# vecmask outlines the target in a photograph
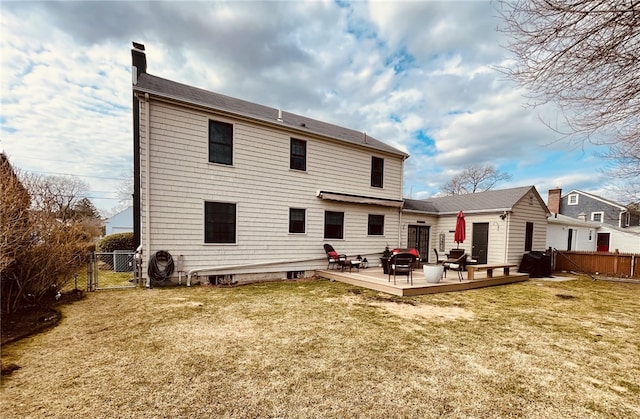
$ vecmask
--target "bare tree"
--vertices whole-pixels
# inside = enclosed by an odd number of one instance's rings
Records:
[[[73,181],[64,182],[57,179],[51,182],[44,178],[24,177],[34,183],[23,184],[21,178],[12,167],[4,154],[0,154],[1,169],[0,174],[1,185],[0,214],[0,297],[2,313],[12,313],[25,306],[46,303],[46,298],[57,291],[61,290],[86,259],[87,251],[91,248],[93,237],[99,232],[95,217],[78,215],[77,209],[84,208],[85,212],[89,209],[87,203],[79,198],[78,194],[83,185]],[[35,191],[30,190],[28,186],[36,186]]]
[[[442,192],[448,195],[455,195],[487,191],[492,189],[498,182],[510,180],[512,175],[497,170],[494,166],[488,165],[470,165],[465,167],[462,172],[454,176],[446,183],[441,188]]]
[[[22,182],[29,191],[31,196],[33,209],[55,215],[60,221],[65,222],[75,218],[75,208],[87,193],[89,191],[89,187],[87,183],[74,176],[44,176],[31,173],[24,173],[21,177]]]
[[[640,3],[636,0],[575,0],[571,2],[556,0],[500,0],[500,12],[505,24],[501,29],[511,37],[507,47],[516,57],[515,65],[505,69],[506,73],[529,90],[533,106],[551,102],[558,106],[569,129],[564,132],[570,141],[580,143],[587,141],[601,145],[610,145],[608,157],[620,167],[620,171],[613,171],[610,175],[625,177],[631,174],[637,177],[640,172],[640,157],[637,152],[640,139]],[[548,123],[552,128],[562,131],[558,126]],[[630,150],[636,150],[632,155],[626,154]]]
[[[132,171],[130,170],[127,174],[122,176],[121,180],[117,188],[118,189],[117,194],[119,200],[121,204],[128,206],[133,205],[134,181],[134,176]]]

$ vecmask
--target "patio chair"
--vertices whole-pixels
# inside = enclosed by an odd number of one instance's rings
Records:
[[[434,248],[433,250],[435,254],[436,258],[436,264],[441,264],[446,260],[444,259],[440,259],[438,251]]]
[[[331,269],[331,266],[335,267],[337,265],[343,267],[345,260],[346,262],[347,256],[344,254],[338,254],[330,244],[324,244],[324,249],[326,253],[327,257],[328,263],[327,269]]]
[[[453,270],[457,271],[458,275],[459,281],[462,281],[462,273],[466,268],[466,261],[468,256],[466,253],[456,259],[448,259],[443,262],[445,276],[446,278],[446,270]]]
[[[396,285],[396,274],[407,274],[407,282],[409,282],[413,285],[412,275],[417,259],[415,255],[408,253],[400,253],[398,254],[392,255],[389,261],[388,280],[390,283],[391,275],[393,275],[394,281],[394,285]]]
[[[436,264],[439,265],[444,263],[447,259],[441,259],[438,252],[436,248],[433,249],[433,250],[436,256]],[[443,271],[443,275],[446,279],[446,273],[447,269],[445,268]]]

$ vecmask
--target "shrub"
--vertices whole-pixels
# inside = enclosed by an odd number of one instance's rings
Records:
[[[0,226],[0,297],[2,314],[14,313],[24,307],[48,304],[50,296],[63,288],[70,280],[73,273],[87,261],[87,253],[91,246],[97,230],[96,217],[77,217],[65,218],[60,215],[69,211],[53,204],[59,197],[64,197],[67,206],[77,198],[78,184],[74,179],[48,179],[24,176],[22,180],[14,170],[5,155],[0,152],[0,188],[2,195],[0,202],[1,221]]]
[[[103,238],[97,243],[96,248],[97,252],[111,253],[115,250],[129,250],[133,251],[136,247],[134,240],[133,232],[129,232],[125,233],[117,233],[109,235]]]

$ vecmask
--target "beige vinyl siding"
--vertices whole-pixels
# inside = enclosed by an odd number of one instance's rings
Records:
[[[432,233],[433,243],[433,247],[437,247],[439,243],[439,236],[442,232],[445,236],[445,253],[457,248],[464,249],[470,259],[473,255],[473,223],[488,223],[487,263],[502,263],[506,260],[505,245],[507,240],[508,228],[507,229],[508,222],[500,218],[501,212],[490,213],[476,214],[471,213],[465,214],[466,230],[466,237],[465,242],[458,244],[454,242],[454,233],[456,222],[456,215],[454,214],[439,217],[437,226]]]
[[[146,163],[145,102],[141,103],[142,242],[148,244],[151,253],[166,249],[174,256],[184,255],[185,270],[234,264],[307,259],[311,261],[284,266],[249,269],[244,271],[280,271],[322,268],[326,266],[324,250],[324,210],[345,211],[344,241],[331,241],[338,251],[354,256],[380,253],[389,240],[396,241],[399,221],[398,209],[368,205],[346,204],[322,200],[316,197],[317,190],[401,200],[402,160],[399,156],[387,155],[333,141],[284,132],[195,110],[152,101],[150,124],[151,130],[150,170],[152,175],[150,186],[150,235],[146,228]],[[205,201],[236,203],[237,214],[236,244],[204,244],[204,205]],[[232,123],[234,127],[233,152],[233,166],[208,163],[208,119]],[[307,172],[301,172],[288,168],[291,136],[307,141]],[[306,209],[306,234],[288,234],[289,207]],[[370,188],[371,155],[385,158],[384,188]],[[385,236],[367,236],[368,213],[385,214]],[[145,263],[150,255],[144,255]]]
[[[400,242],[399,247],[404,248],[409,248],[408,239],[408,230],[409,226],[429,227],[429,235],[428,254],[422,254],[420,255],[423,262],[428,263],[435,263],[435,254],[433,251],[434,248],[438,249],[438,237],[437,230],[439,221],[438,217],[434,216],[408,212],[402,214],[402,220],[400,232]],[[391,248],[396,247],[395,242],[389,243]],[[444,257],[444,253],[441,257]]]
[[[544,251],[546,246],[547,223],[546,212],[540,204],[534,199],[531,205],[526,195],[513,208],[513,213],[509,215],[510,222],[509,227],[507,261],[513,263],[520,263],[525,250],[526,222],[533,222],[534,226],[532,248],[535,251]]]

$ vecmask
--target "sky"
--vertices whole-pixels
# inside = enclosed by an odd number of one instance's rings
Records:
[[[560,118],[553,106],[529,107],[527,93],[499,71],[514,59],[504,47],[508,41],[502,31],[496,1],[236,1],[153,1],[20,2],[3,0],[0,4],[1,103],[0,114],[0,143],[14,168],[45,175],[75,175],[90,185],[86,195],[106,217],[124,207],[116,192],[132,174],[132,142],[131,41],[145,44],[149,74],[362,131],[411,155],[405,164],[404,197],[418,199],[439,195],[441,186],[468,164],[489,164],[513,177],[495,188],[535,185],[545,202],[549,188],[561,187],[564,192],[577,189],[608,197],[604,163],[596,147],[569,143],[542,121],[554,123]]]

